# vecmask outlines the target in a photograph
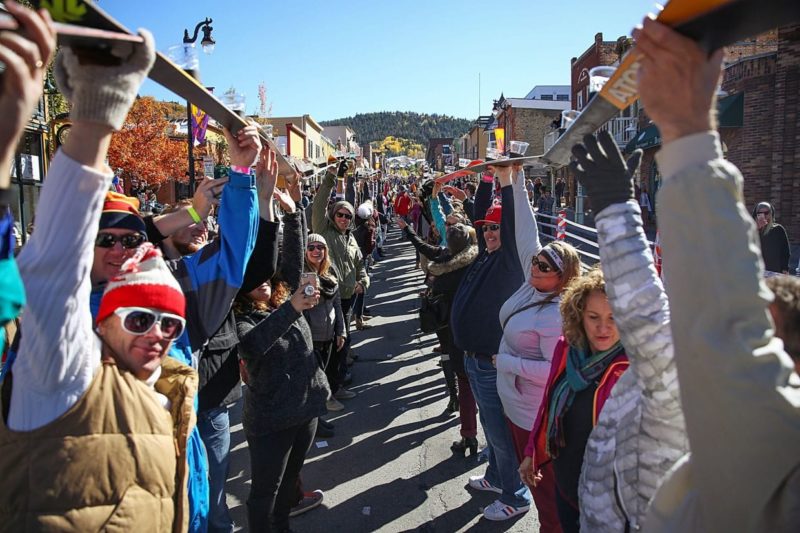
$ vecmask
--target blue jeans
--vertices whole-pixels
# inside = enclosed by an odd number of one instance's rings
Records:
[[[518,470],[519,464],[516,457],[511,431],[507,424],[496,384],[497,371],[490,361],[474,357],[464,357],[464,364],[471,388],[479,409],[479,416],[488,444],[487,448],[489,462],[485,475],[485,480],[503,491],[499,498],[502,503],[518,507],[530,505],[531,497],[529,489],[522,483]]]
[[[230,516],[226,501],[225,486],[228,474],[230,442],[230,433],[229,412],[227,407],[216,407],[198,413],[197,426],[207,451],[209,468],[210,507],[208,521],[208,533],[229,533],[233,531],[233,522]]]

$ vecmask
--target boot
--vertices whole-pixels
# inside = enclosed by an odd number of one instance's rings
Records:
[[[454,441],[451,446],[451,450],[455,453],[458,453],[462,455],[466,455],[467,448],[468,450],[469,448],[470,456],[477,454],[478,450],[478,442],[476,437],[462,437],[461,441]]]
[[[448,354],[443,354],[441,359],[442,369],[444,375],[447,388],[449,393],[450,399],[447,406],[446,411],[451,414],[457,412],[459,406],[457,393],[456,376],[454,371]]]

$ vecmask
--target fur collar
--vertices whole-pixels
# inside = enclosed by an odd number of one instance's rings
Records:
[[[454,256],[449,256],[442,262],[429,262],[428,269],[430,273],[436,276],[452,272],[470,265],[478,257],[478,248],[475,244],[466,248]]]

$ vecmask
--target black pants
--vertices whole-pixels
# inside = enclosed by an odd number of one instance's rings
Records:
[[[298,477],[306,456],[312,444],[316,430],[317,418],[309,421],[271,434],[257,435],[246,434],[250,455],[252,484],[249,497],[247,501],[249,530],[255,532],[280,532],[289,528],[289,513],[296,502]]]
[[[345,323],[345,330],[346,340],[341,350],[334,350],[334,354],[331,363],[333,367],[333,371],[338,371],[338,376],[335,383],[329,380],[332,394],[336,392],[340,386],[347,372],[346,358],[349,352],[351,343],[350,323],[352,316],[352,307],[355,300],[355,294],[350,298],[340,300]]]
[[[579,521],[580,512],[566,497],[562,496],[558,487],[556,485],[556,504],[559,521],[561,525],[563,533],[579,533],[580,529]]]

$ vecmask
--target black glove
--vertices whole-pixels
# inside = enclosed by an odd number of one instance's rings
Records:
[[[341,178],[345,176],[348,166],[346,160],[344,160],[340,162],[337,172],[337,176]]]
[[[586,135],[583,140],[583,144],[576,144],[572,149],[572,153],[576,160],[570,163],[570,167],[586,190],[591,202],[592,208],[596,215],[611,204],[620,203],[635,199],[633,177],[637,170],[641,161],[642,150],[635,150],[626,163],[609,131],[601,131],[596,138],[592,135]]]

